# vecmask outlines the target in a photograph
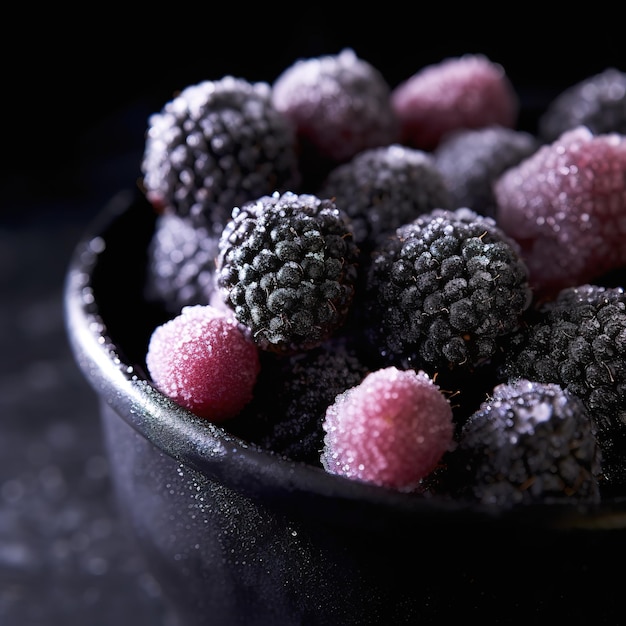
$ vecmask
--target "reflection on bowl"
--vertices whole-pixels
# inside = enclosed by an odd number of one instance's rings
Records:
[[[161,312],[141,299],[148,244],[156,219],[139,192],[124,191],[114,197],[77,246],[66,277],[65,298],[67,331],[75,358],[97,396],[112,476],[121,511],[128,519],[154,573],[181,616],[181,624],[277,624],[426,624],[457,617],[485,618],[492,623],[516,623],[543,616],[613,623],[619,614],[621,578],[612,574],[626,545],[626,499],[613,499],[592,510],[575,504],[530,506],[507,510],[393,492],[328,474],[319,468],[293,462],[253,447],[182,409],[156,391],[146,378],[144,359],[151,331],[163,321]]]

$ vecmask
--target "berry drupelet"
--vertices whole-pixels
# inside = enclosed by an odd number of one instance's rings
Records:
[[[196,224],[212,229],[217,235],[229,217],[233,207],[277,190],[297,189],[300,179],[296,149],[296,141],[294,127],[272,104],[270,84],[263,82],[252,83],[240,78],[225,76],[219,80],[203,82],[188,86],[150,118],[141,165],[146,196],[156,209],[188,217]]]
[[[487,504],[505,507],[567,499],[578,503],[597,504],[600,499],[599,475],[601,455],[589,414],[579,398],[555,384],[545,384],[522,379],[496,386],[491,397],[466,421],[454,453],[448,457],[454,460],[448,471],[456,477],[457,489],[454,495]]]
[[[623,451],[626,440],[626,295],[622,288],[610,288],[594,285],[583,285],[562,290],[555,299],[544,303],[528,313],[529,323],[520,330],[505,357],[506,375],[512,378],[523,377],[542,382],[556,383],[583,400],[596,426],[598,440],[603,450],[603,473],[606,484],[626,481],[626,464]]]
[[[492,358],[499,351],[499,342],[518,327],[524,312],[530,304],[532,296],[527,279],[527,271],[515,243],[500,230],[493,219],[479,215],[467,208],[461,208],[454,211],[436,209],[401,227],[374,254],[368,273],[364,303],[367,326],[365,332],[372,347],[378,351],[384,360],[400,366],[426,370],[431,375],[440,369],[459,368],[470,370]]]
[[[277,193],[265,196],[235,209],[220,238],[217,262],[217,284],[227,305],[232,308],[237,319],[251,329],[254,339],[261,349],[285,353],[293,353],[320,345],[344,324],[354,298],[359,250],[352,237],[348,216],[329,199],[321,199],[313,194]]]

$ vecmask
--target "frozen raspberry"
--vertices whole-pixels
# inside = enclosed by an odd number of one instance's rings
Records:
[[[418,490],[423,478],[434,470],[444,453],[453,445],[453,422],[450,404],[439,388],[425,373],[388,367],[368,374],[359,385],[339,394],[332,405],[327,409],[323,427],[325,431],[324,446],[321,457],[322,465],[326,471],[349,478],[408,492]]]
[[[492,184],[504,171],[531,155],[539,146],[535,137],[529,133],[499,126],[489,126],[476,129],[462,129],[450,133],[444,137],[435,150],[434,155],[435,164],[440,171],[451,196],[453,208],[468,207],[479,214],[494,217],[496,213],[496,203],[493,195]]]
[[[589,282],[626,263],[626,248],[623,243],[626,236],[626,137],[616,134],[594,135],[584,126],[565,132],[555,143],[543,146],[531,156],[505,172],[494,182],[498,225],[521,245],[523,257],[528,266],[531,285],[537,292],[554,293],[563,288]]]
[[[212,306],[197,305],[182,308],[181,314],[154,329],[149,343],[146,361],[148,371],[156,387],[165,395],[197,415],[214,422],[221,422],[233,417],[251,400],[254,386],[260,370],[260,362],[257,348],[243,327],[231,316]]]
[[[588,127],[594,134],[604,134],[614,132],[626,135],[626,74],[614,68],[608,68],[602,72],[589,77],[565,90],[552,101],[539,119],[539,135],[544,142],[553,142],[564,132],[581,125]]]
[[[598,477],[600,472],[601,452],[596,440],[592,422],[581,400],[555,384],[544,384],[522,379],[499,385],[494,389],[493,394],[465,424],[457,447],[449,458],[453,461],[451,466],[457,470],[460,488],[457,496],[473,498],[485,504],[504,506],[535,503],[564,498],[594,504],[599,502],[600,492]]]
[[[446,133],[462,128],[475,128],[496,125],[512,128],[516,125],[519,111],[519,98],[501,65],[491,61],[485,55],[467,55],[444,60],[436,64],[426,66],[393,89],[391,96],[392,106],[401,123],[401,141],[408,145],[426,150],[434,149]]]
[[[276,108],[294,123],[305,156],[312,162],[318,157],[323,161],[335,163],[347,161],[363,149],[386,145],[397,139],[398,125],[390,103],[390,87],[380,72],[368,62],[358,57],[352,49],[344,49],[339,54],[301,59],[290,66],[273,82],[273,101]]]

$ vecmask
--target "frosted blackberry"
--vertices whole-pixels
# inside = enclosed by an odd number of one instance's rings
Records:
[[[523,380],[497,385],[492,395],[466,423],[456,448],[449,458],[455,458],[451,471],[458,471],[458,496],[477,500],[484,504],[507,507],[515,505],[567,500],[596,505],[600,500],[600,487],[598,479],[601,462],[601,452],[596,440],[593,424],[583,403],[579,398],[555,384],[545,384]]]
[[[591,284],[562,290],[555,299],[541,305],[531,318],[515,347],[506,354],[506,373],[511,377],[523,377],[543,382],[557,383],[583,400],[596,426],[598,439],[603,451],[604,466],[603,472],[608,483],[626,482],[626,460],[623,453],[626,442],[626,295],[622,288],[607,288]]]
[[[229,423],[229,431],[257,444],[266,449],[284,455],[291,459],[319,466],[324,434],[322,424],[326,410],[338,394],[360,383],[369,370],[354,350],[342,343],[331,340],[317,348],[287,357],[274,357],[273,353],[262,352],[262,367],[253,400],[236,419]]]
[[[490,126],[482,128],[457,130],[445,136],[434,151],[435,162],[449,190],[453,207],[468,207],[480,214],[492,217],[496,217],[496,202],[492,189],[492,183],[507,169],[529,156],[538,148],[539,144],[534,136],[526,132],[500,126]]]
[[[615,132],[626,135],[626,73],[611,67],[600,73],[591,76],[568,88],[557,96],[548,106],[538,121],[539,136],[546,142],[554,142],[564,131],[583,125],[587,127],[595,134],[601,134]]]
[[[263,197],[235,209],[231,220],[226,226],[219,241],[219,252],[217,262],[217,283],[223,294],[226,304],[233,309],[237,319],[251,329],[254,339],[263,350],[291,353],[316,347],[331,336],[344,324],[354,296],[359,251],[352,237],[348,216],[330,200],[311,195],[286,192]]]
[[[323,168],[330,164],[345,162],[364,149],[390,144],[397,139],[398,125],[390,103],[390,88],[383,76],[373,65],[357,56],[353,50],[345,49],[338,53],[298,60],[282,72],[273,83],[273,101],[276,108],[290,119],[295,125],[307,170],[315,166],[318,160]]]
[[[321,197],[331,197],[351,217],[355,239],[364,255],[368,254],[379,239],[402,225],[411,221],[421,214],[436,208],[450,208],[449,192],[430,154],[396,144],[370,149],[357,154],[350,162],[339,165],[330,172],[318,193]]]
[[[233,207],[278,190],[297,189],[300,179],[295,144],[294,126],[272,105],[270,85],[264,82],[251,83],[243,79],[226,76],[219,80],[203,82],[188,86],[150,118],[141,166],[146,196],[157,209],[188,217],[196,224],[212,228],[217,235],[228,219]]]
[[[524,312],[530,304],[532,295],[528,284],[526,267],[520,257],[517,245],[500,230],[493,219],[481,216],[465,207],[454,211],[434,210],[401,227],[373,255],[367,278],[365,301],[367,325],[366,333],[372,346],[387,360],[403,366],[424,369],[431,375],[437,368],[472,368],[493,357],[498,350],[499,342],[518,327]]]
[[[198,304],[204,305],[211,303],[215,290],[215,263],[218,247],[218,237],[203,227],[194,226],[189,219],[172,213],[167,213],[158,216],[155,223],[155,230],[149,245],[145,292],[146,300],[157,302],[169,313],[177,314],[184,306]]]

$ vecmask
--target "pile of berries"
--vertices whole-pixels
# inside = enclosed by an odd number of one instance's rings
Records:
[[[149,250],[144,297],[161,308],[169,320],[154,329],[145,360],[153,385],[184,407],[265,450],[343,477],[400,491],[504,506],[552,501],[597,504],[626,484],[626,297],[620,281],[626,249],[626,75],[613,68],[568,89],[545,108],[535,134],[518,128],[520,99],[502,66],[479,54],[450,58],[421,69],[393,88],[380,71],[348,48],[337,54],[297,60],[270,84],[229,76],[186,87],[149,119],[142,165],[142,189],[158,219]]]

